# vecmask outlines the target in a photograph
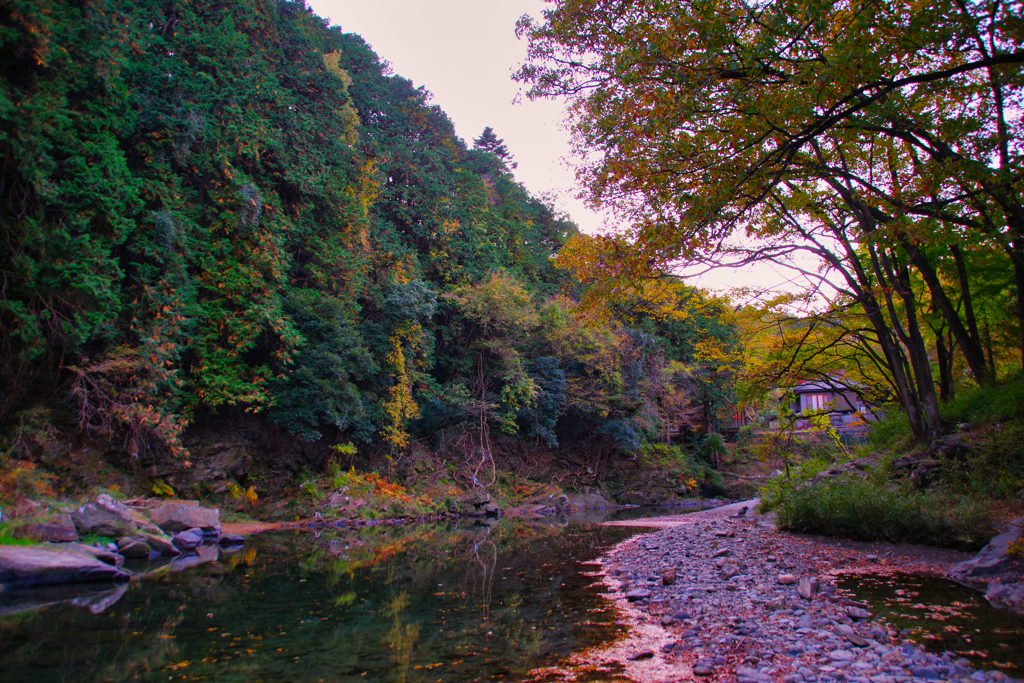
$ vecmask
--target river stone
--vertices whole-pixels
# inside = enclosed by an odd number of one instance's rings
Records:
[[[670,586],[676,583],[677,577],[677,573],[675,568],[671,568],[664,571],[662,575],[662,584],[665,586]]]
[[[853,619],[863,620],[868,619],[871,615],[869,611],[857,607],[849,606],[844,609],[844,612]]]
[[[203,540],[202,530],[195,528],[183,531],[175,535],[172,540],[173,545],[181,551],[185,551],[196,547],[202,544]]]
[[[594,491],[586,493],[573,493],[567,494],[567,506],[575,510],[592,509],[606,509],[613,506],[600,492]]]
[[[693,667],[692,671],[694,675],[701,676],[711,676],[714,672],[714,668],[712,664],[707,662],[698,662]]]
[[[58,551],[66,548],[68,551],[83,553],[89,555],[102,562],[119,568],[124,562],[124,557],[117,552],[105,547],[101,547],[78,543],[72,543],[49,546]]]
[[[132,537],[144,542],[151,547],[151,549],[163,555],[172,556],[177,556],[182,553],[178,548],[174,546],[171,539],[164,538],[155,534],[140,533]]]
[[[814,593],[816,592],[814,583],[809,577],[804,577],[799,580],[797,591],[800,596],[805,599],[808,600],[812,599]]]
[[[780,574],[778,577],[778,583],[782,585],[788,585],[797,584],[798,580],[796,576],[792,574]]]
[[[656,654],[652,651],[648,650],[645,650],[629,656],[627,659],[630,661],[640,661],[653,658]]]
[[[922,678],[928,680],[932,680],[940,678],[940,673],[931,667],[919,666],[912,666],[908,668],[912,675],[917,678]]]
[[[78,540],[79,536],[74,526],[70,525],[41,523],[32,523],[20,526],[14,530],[13,535],[16,538],[25,538],[37,540],[45,542],[73,542]]]
[[[106,494],[102,494],[93,502],[84,504],[74,511],[71,516],[78,533],[83,535],[94,534],[114,538],[130,535],[136,531],[136,525],[132,518],[132,511]]]
[[[55,550],[37,546],[0,546],[0,582],[5,590],[35,586],[69,583],[81,583],[105,581],[121,583],[130,580],[130,575],[85,553],[69,551],[65,549]]]
[[[199,528],[205,531],[220,533],[219,509],[213,508],[204,508],[193,502],[166,502],[150,512],[150,516],[154,523],[162,530],[173,533],[193,528]]]
[[[721,569],[721,575],[724,581],[733,578],[741,573],[739,568],[734,565],[730,564],[725,564]]]
[[[635,601],[645,599],[651,596],[651,591],[641,588],[636,588],[631,590],[625,595],[626,599],[631,601]]]
[[[828,653],[828,658],[835,662],[849,662],[855,659],[854,655],[850,651],[838,649]]]
[[[870,644],[867,640],[856,633],[853,628],[844,624],[837,624],[836,629],[841,635],[854,645],[858,647],[866,647]]]
[[[127,559],[149,559],[152,549],[148,544],[134,537],[124,537],[118,540],[119,553]]]
[[[761,672],[756,669],[744,666],[739,666],[736,671],[737,678],[741,680],[758,681],[768,683],[772,680],[770,676]]]

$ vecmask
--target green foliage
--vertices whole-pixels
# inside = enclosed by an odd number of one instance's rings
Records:
[[[728,455],[728,450],[720,434],[707,434],[694,454],[700,460],[706,463],[717,462],[719,457]]]
[[[542,356],[533,360],[530,367],[529,374],[535,388],[535,399],[529,407],[519,411],[518,418],[526,427],[524,437],[536,436],[550,447],[557,447],[558,443],[555,428],[559,416],[563,407],[566,379],[565,371],[561,369],[559,359]]]
[[[816,533],[865,541],[884,541],[898,543],[919,543],[968,551],[980,549],[994,534],[987,506],[967,499],[894,489],[868,481],[830,482],[812,487],[793,487],[776,508],[781,528],[802,533]]]
[[[960,392],[955,398],[940,406],[943,421],[951,430],[961,423],[967,423],[977,426],[1002,422],[1021,421],[1024,417],[1024,378],[1018,374],[1004,380],[997,385],[978,387]]]
[[[13,531],[12,525],[8,523],[0,523],[0,545],[17,546],[24,546],[33,545],[37,542],[27,538],[16,538],[12,535]]]
[[[286,300],[284,310],[290,314],[305,343],[286,374],[273,381],[272,386],[276,401],[270,413],[272,419],[309,441],[319,440],[323,427],[333,426],[341,430],[350,430],[366,441],[372,433],[364,392],[360,390],[359,383],[368,379],[379,367],[367,349],[343,301],[314,290],[299,290]]]
[[[0,420],[8,424],[24,408],[69,397],[82,431],[126,443],[129,454],[188,459],[182,436],[191,421],[232,408],[262,415],[305,440],[371,444],[371,448],[339,452],[351,462],[387,449],[396,463],[419,440],[452,445],[466,458],[491,448],[491,436],[585,449],[599,443],[631,452],[697,426],[688,406],[699,401],[709,417],[729,401],[735,336],[725,303],[673,281],[666,294],[646,287],[608,301],[607,316],[595,316],[578,303],[589,283],[556,264],[554,257],[577,232],[574,224],[515,180],[511,152],[488,127],[469,150],[429,93],[397,75],[358,36],[346,34],[289,0],[241,0],[231,5],[166,5],[147,0],[102,0],[84,5],[61,0],[15,1],[0,20],[0,269],[5,274],[0,316]],[[307,476],[304,497],[319,500],[321,485]],[[28,465],[14,473],[23,489]]]
[[[158,479],[153,485],[151,489],[153,495],[169,498],[174,497],[175,493],[174,489],[162,479]]]
[[[300,485],[300,490],[303,495],[314,501],[318,501],[324,498],[325,494],[320,489],[317,482],[313,479],[308,479]]]

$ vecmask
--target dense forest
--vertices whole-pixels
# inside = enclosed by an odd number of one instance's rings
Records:
[[[509,149],[489,127],[468,146],[426,90],[393,73],[360,37],[330,26],[299,2],[260,0],[221,2],[6,0],[0,7],[0,272],[0,415],[9,452],[42,448],[29,436],[54,428],[82,443],[103,443],[142,463],[189,462],[191,444],[241,422],[290,436],[303,456],[293,469],[317,469],[339,454],[352,466],[382,458],[399,463],[413,447],[439,455],[467,480],[495,467],[502,453],[540,448],[587,454],[578,464],[593,475],[600,459],[709,429],[729,405],[739,351],[728,304],[669,277],[588,297],[588,256],[602,240],[580,235],[573,223],[515,181]]]

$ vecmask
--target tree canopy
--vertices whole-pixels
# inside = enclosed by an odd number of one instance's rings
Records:
[[[857,313],[875,351],[919,437],[940,431],[930,360],[921,321],[924,306],[937,312],[978,383],[991,380],[973,307],[970,273],[994,257],[1010,266],[1012,278],[1004,283],[1016,305],[1019,350],[1024,308],[1024,206],[1020,199],[1022,169],[1020,127],[1024,50],[1024,26],[1018,5],[995,2],[882,3],[869,0],[845,4],[804,0],[757,3],[718,0],[677,3],[563,0],[537,21],[523,17],[518,31],[530,41],[529,60],[516,75],[531,86],[530,97],[569,96],[577,146],[587,160],[579,173],[593,202],[613,204],[631,223],[635,257],[642,264],[665,264],[677,259],[718,264],[768,260],[796,268],[838,308]],[[793,257],[810,254],[820,266],[806,267]]]
[[[0,16],[0,269],[0,421],[10,424],[20,412],[40,403],[61,404],[84,433],[126,441],[130,453],[186,456],[182,431],[205,416],[253,412],[310,442],[366,443],[397,456],[417,438],[473,459],[490,437],[582,445],[603,440],[633,448],[664,433],[658,406],[663,357],[678,359],[675,413],[685,402],[682,377],[701,371],[692,346],[715,336],[728,345],[732,329],[713,314],[682,326],[621,312],[597,319],[578,303],[581,283],[553,258],[577,230],[572,222],[515,180],[510,152],[490,127],[469,148],[427,90],[393,73],[360,37],[330,26],[297,1],[243,0],[227,5],[207,2],[12,0]],[[681,290],[661,306],[682,310],[702,294]]]

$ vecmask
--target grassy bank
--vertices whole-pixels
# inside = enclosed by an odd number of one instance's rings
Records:
[[[1024,513],[1024,379],[1017,377],[998,386],[976,389],[940,406],[946,434],[928,444],[914,443],[905,416],[894,412],[875,426],[868,444],[848,454],[835,447],[830,452],[819,449],[809,458],[796,457],[789,475],[776,476],[762,490],[763,509],[777,511],[782,529],[850,538],[855,540],[918,543],[970,551],[982,547],[996,532],[999,524]],[[876,461],[871,467],[841,467],[843,463],[870,456]],[[814,476],[836,465],[849,471],[820,477],[811,485]]]

